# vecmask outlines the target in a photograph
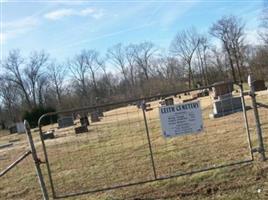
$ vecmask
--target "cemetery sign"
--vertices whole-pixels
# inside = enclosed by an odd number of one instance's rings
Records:
[[[193,133],[197,133],[202,131],[203,130],[203,126],[202,113],[199,100],[194,102],[190,102],[182,104],[178,104],[169,106],[163,106],[159,108],[160,118],[162,130],[163,135],[166,137],[171,137],[183,135]]]

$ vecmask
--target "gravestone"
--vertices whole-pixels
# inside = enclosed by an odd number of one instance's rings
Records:
[[[167,106],[174,105],[174,99],[172,98],[168,98],[166,99],[165,100],[165,105]]]
[[[202,89],[203,95],[204,96],[209,96],[209,90],[207,89],[203,90]]]
[[[98,112],[97,110],[99,117],[104,117],[103,110],[102,109],[98,109]]]
[[[81,126],[89,126],[89,121],[87,116],[82,117],[80,118],[80,122]]]
[[[18,122],[20,123],[16,123],[17,134],[18,133],[25,133],[25,129],[24,124],[23,122]]]
[[[212,96],[215,100],[216,99],[220,96],[226,95],[227,94],[231,94],[233,90],[233,83],[231,82],[216,82],[218,83],[214,83],[212,89]]]
[[[13,125],[9,127],[9,130],[10,134],[18,133],[17,132],[17,130],[16,125]]]
[[[17,122],[19,123],[13,124],[13,125],[9,127],[10,134],[17,133],[25,133],[25,129],[24,124],[23,122]]]
[[[73,116],[64,116],[58,119],[58,124],[59,128],[63,128],[71,126],[75,125],[74,124]]]
[[[148,112],[153,110],[153,108],[146,108],[145,111]]]
[[[253,86],[255,91],[259,91],[266,90],[267,89],[265,85],[265,81],[263,80],[257,80],[253,81]]]
[[[210,118],[215,118],[220,117],[237,112],[242,111],[242,104],[241,97],[234,97],[232,93],[233,89],[233,85],[231,82],[223,83],[225,82],[221,82],[213,85],[212,94],[213,108],[213,112],[214,113],[210,114]]]
[[[91,114],[91,121],[92,123],[97,122],[101,121],[100,120],[99,116],[97,111],[93,112]]]
[[[76,127],[75,129],[75,133],[78,134],[86,132],[88,132],[88,130],[87,126],[79,126],[81,127]]]
[[[188,99],[184,99],[183,98],[182,103],[184,103],[196,100],[197,98],[198,97],[193,97]]]
[[[151,104],[147,103],[146,102],[144,106],[146,106],[144,108],[146,112],[154,110],[153,109],[152,107],[151,109]]]
[[[51,130],[51,131],[44,132],[42,135],[42,136],[44,140],[49,139],[54,139],[55,138],[54,131],[55,130]]]

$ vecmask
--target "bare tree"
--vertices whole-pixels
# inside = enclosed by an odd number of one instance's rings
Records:
[[[125,48],[126,54],[126,58],[129,71],[130,80],[132,87],[134,87],[136,83],[136,66],[137,66],[135,62],[134,49],[133,50],[132,45],[130,45]]]
[[[48,77],[45,75],[44,75],[40,77],[37,82],[37,88],[38,102],[39,106],[43,107],[44,105],[44,91],[46,88],[47,85],[48,87]]]
[[[64,89],[64,82],[66,74],[66,69],[63,65],[59,65],[54,62],[55,63],[51,63],[48,67],[48,72],[50,83],[52,90],[56,95],[57,101],[59,106],[61,107],[63,102],[62,101],[62,97]]]
[[[137,65],[142,71],[144,75],[146,80],[148,81],[149,80],[150,66],[151,68],[150,62],[157,50],[152,42],[144,42],[137,45],[133,45],[131,46],[133,55],[136,63]]]
[[[107,55],[108,59],[112,61],[112,65],[113,63],[121,72],[123,76],[126,83],[128,83],[127,63],[126,53],[126,49],[123,47],[121,43],[118,44],[114,46],[109,49],[108,48]]]
[[[195,52],[199,45],[200,41],[199,37],[194,28],[189,28],[191,29],[184,30],[178,33],[173,40],[170,47],[171,51],[174,55],[176,55],[180,56],[187,65],[188,67],[188,86],[190,89],[192,85],[192,81],[194,84],[194,78],[192,68],[192,60]]]
[[[18,89],[16,85],[16,84],[11,81],[6,80],[2,78],[0,78],[0,85],[1,83],[0,92],[0,99],[1,99],[5,109],[7,110],[7,114],[6,119],[9,121],[16,122],[18,119],[18,113],[16,112],[19,106]]]
[[[32,106],[30,98],[30,93],[28,89],[27,85],[24,79],[22,72],[22,68],[24,63],[24,59],[21,57],[20,52],[19,50],[14,50],[10,51],[8,56],[3,65],[4,69],[6,70],[5,79],[12,82],[21,90],[23,94],[27,104],[29,108],[32,108]]]
[[[96,75],[97,71],[101,68],[102,63],[99,59],[99,55],[97,51],[93,50],[83,50],[82,53],[84,57],[86,66],[88,69],[90,74],[91,80],[93,84],[94,93],[95,97],[98,97],[98,91]]]
[[[26,66],[25,71],[25,75],[27,79],[29,82],[30,87],[34,105],[35,107],[37,104],[37,100],[36,96],[38,95],[40,99],[40,95],[36,94],[40,92],[40,88],[37,88],[37,85],[39,81],[40,83],[39,79],[42,79],[42,73],[41,71],[43,67],[47,64],[48,59],[48,55],[43,51],[40,52],[33,52],[30,57],[29,60],[28,64]],[[41,101],[42,103],[42,100]]]
[[[81,89],[82,96],[86,98],[90,98],[91,102],[97,100],[95,99],[98,95],[98,90],[96,73],[101,67],[102,63],[99,59],[98,54],[99,53],[94,50],[83,50],[81,53],[76,56],[75,57],[70,63],[69,61],[70,70],[72,74],[74,79],[76,80],[78,84]],[[89,96],[90,82],[92,82],[93,87],[93,91],[92,91]],[[88,102],[88,99],[87,101],[84,102]]]
[[[155,60],[155,64],[157,73],[157,76],[164,80],[168,85],[167,88],[176,89],[176,85],[178,84],[180,77],[181,79],[183,75],[182,68],[180,65],[179,61],[175,57],[163,56]]]
[[[106,86],[106,91],[108,92],[104,93],[106,94],[102,93],[99,95],[106,96],[104,95],[110,96],[111,96],[111,95],[113,88],[112,84],[111,75],[110,73],[107,73],[107,69],[106,67],[105,60],[104,58],[102,59],[98,59],[98,64],[102,70],[103,72],[103,77],[102,75],[101,80],[102,84]]]
[[[228,65],[228,60],[226,54],[225,54],[220,50],[216,48],[212,48],[211,50],[210,67],[208,70],[207,74],[209,82],[220,81],[224,80],[228,80],[228,69],[229,69],[227,65]],[[216,72],[218,73],[215,73]]]
[[[215,23],[212,26],[210,30],[211,35],[221,40],[223,47],[226,52],[228,56],[230,66],[232,71],[233,79],[237,83],[235,64],[236,66],[240,82],[241,81],[243,80],[242,76],[241,71],[243,59],[244,39],[244,24],[242,24],[241,20],[234,16],[225,16],[219,20]]]
[[[267,65],[268,61],[268,48],[264,46],[260,46],[262,47],[258,47],[250,53],[253,54],[249,56],[250,58],[248,62],[249,62],[249,66],[251,69],[251,71],[255,78],[263,80],[267,80],[268,78],[268,69]]]
[[[208,75],[207,64],[207,57],[209,46],[208,42],[207,37],[203,36],[200,36],[199,40],[200,42],[197,49],[197,55],[198,63],[200,70],[200,74],[202,75],[202,79],[203,85],[209,85],[208,80],[207,73]]]
[[[88,68],[85,62],[85,55],[83,54],[77,54],[73,60],[69,61],[69,67],[70,71],[72,74],[72,78],[76,81],[78,85],[82,95],[84,98],[88,98],[87,83],[87,76]]]

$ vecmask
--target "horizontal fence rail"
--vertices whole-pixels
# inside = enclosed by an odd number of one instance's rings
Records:
[[[193,101],[188,93],[204,90],[209,90],[212,86],[197,89],[180,91],[143,98],[95,106],[73,109],[45,114],[39,120],[39,132],[45,161],[48,173],[49,184],[54,198],[61,198],[108,190],[147,183],[211,170],[241,164],[249,163],[253,160],[252,147],[247,119],[247,111],[244,98],[243,88],[240,86],[234,96],[241,99],[242,105],[242,110],[237,111],[231,99],[230,106],[234,106],[232,112],[224,114],[218,118],[212,119],[208,116],[213,110],[213,101],[210,96],[198,98],[201,104],[202,116],[204,123],[204,130],[199,134],[193,134],[167,139],[162,134],[159,113],[161,98],[173,96],[176,104],[184,101]],[[87,133],[75,134],[74,129],[80,124],[76,119],[74,126],[59,129],[56,125],[43,126],[41,122],[44,118],[69,114],[88,114],[102,109],[103,115],[98,122],[90,122]],[[44,133],[50,130],[55,130],[55,140],[44,140]],[[148,111],[141,103],[150,104]]]
[[[10,164],[7,168],[0,172],[0,177],[2,177],[4,175],[18,164],[23,160],[29,155],[31,154],[31,151],[26,151],[26,152],[17,158],[14,162]]]
[[[30,126],[25,122],[29,143],[25,141],[24,136],[11,141],[20,141],[14,146],[7,146],[8,150],[4,154],[0,175],[3,184],[9,186],[8,178],[17,179],[26,175],[24,182],[34,175],[29,170],[35,167],[42,193],[37,196],[49,199],[47,186],[50,186],[51,196],[56,199],[112,190],[131,186],[135,186],[208,171],[237,165],[250,164],[254,159],[254,153],[259,153],[264,159],[267,148],[268,138],[266,134],[268,130],[268,91],[255,92],[255,91],[244,92],[241,84],[236,86],[235,91],[221,98],[227,99],[230,111],[224,111],[226,105],[223,100],[211,98],[211,86],[188,90],[178,91],[141,98],[134,99],[94,106],[64,110],[45,114],[39,118],[38,123],[39,135],[32,137]],[[166,98],[172,98],[175,105],[181,105],[186,102],[200,104],[203,124],[203,129],[198,133],[192,133],[181,136],[167,138],[163,132],[162,121],[160,112]],[[61,128],[58,123],[46,125],[42,123],[45,118],[56,117],[73,116],[75,124]],[[23,170],[28,164],[23,162],[31,153],[33,161],[29,169]],[[212,115],[215,111],[216,100],[223,113],[219,115]],[[89,118],[89,124],[83,125],[77,116]],[[210,91],[210,95],[195,96],[202,91]],[[237,109],[237,100],[241,101],[241,108]],[[94,114],[98,113],[98,121],[93,120]],[[81,127],[82,133],[75,133]],[[45,135],[53,133],[53,137],[48,137]],[[9,197],[8,193],[4,193],[4,197]],[[25,150],[30,145],[32,150]],[[29,187],[24,185],[20,189]]]

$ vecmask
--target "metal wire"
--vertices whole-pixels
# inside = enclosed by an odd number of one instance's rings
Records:
[[[172,138],[165,138],[162,134],[159,112],[160,105],[156,99],[162,96],[158,95],[142,99],[138,99],[92,107],[74,109],[46,114],[39,119],[39,138],[34,137],[37,147],[38,156],[45,162],[47,170],[45,174],[51,190],[53,198],[62,198],[97,192],[104,191],[163,180],[241,164],[249,163],[253,160],[251,142],[251,135],[246,131],[252,129],[250,122],[252,118],[250,110],[246,114],[248,127],[244,125],[246,108],[239,112],[235,107],[234,102],[231,98],[231,113],[224,113],[220,118],[210,119],[208,116],[213,107],[213,101],[208,97],[200,98],[204,128],[201,133],[185,135]],[[73,129],[79,126],[79,122],[75,121],[75,126],[58,130],[55,125],[47,126],[42,126],[42,118],[62,113],[70,113],[83,111],[88,112],[94,112],[99,108],[105,109],[104,115],[99,122],[91,122],[88,128],[88,132],[76,135]],[[55,129],[55,140],[44,140],[43,132],[51,129]],[[152,110],[144,110],[138,107],[136,103],[146,99],[151,105]],[[268,109],[260,111],[261,120],[267,116]],[[194,89],[186,91],[175,92],[165,96],[195,91]],[[22,170],[18,170],[19,176],[23,176]],[[179,98],[175,99],[175,103],[181,103]],[[244,109],[249,99],[245,98]],[[182,95],[184,99],[191,97]],[[263,125],[268,122],[262,120]],[[242,90],[240,95],[244,95]]]

